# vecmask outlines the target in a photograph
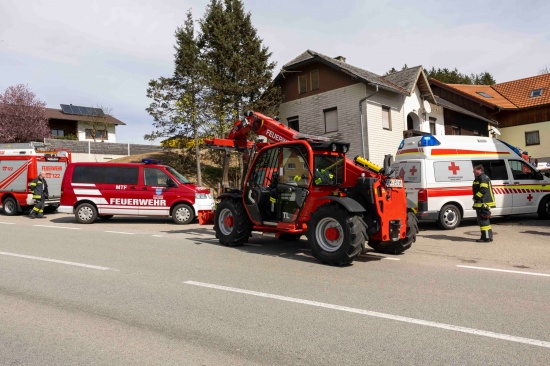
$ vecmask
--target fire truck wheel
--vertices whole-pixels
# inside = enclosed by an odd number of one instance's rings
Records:
[[[75,213],[75,217],[78,222],[84,224],[90,224],[94,222],[97,218],[97,211],[96,207],[92,204],[88,203],[82,203],[76,208]]]
[[[416,240],[416,236],[419,231],[418,221],[415,214],[410,211],[407,216],[407,223],[406,234],[405,238],[399,240],[395,242],[382,242],[374,240],[369,240],[368,245],[373,248],[377,252],[387,254],[398,254],[402,253],[411,247]]]
[[[4,200],[2,206],[4,214],[10,216],[16,215],[17,213],[17,203],[14,198],[9,197],[5,199]]]
[[[308,226],[308,237],[313,255],[321,261],[330,265],[336,265],[340,266],[350,264],[360,253],[365,242],[359,217],[356,214],[350,213],[341,206],[334,204],[328,204],[320,207],[312,214]]]
[[[461,219],[461,212],[459,208],[453,204],[447,204],[441,209],[437,223],[440,228],[447,230],[452,230],[459,226]]]
[[[223,199],[217,206],[215,213],[214,224],[214,228],[216,235],[220,243],[226,246],[239,246],[245,243],[251,235],[252,229],[252,223],[249,218],[242,202],[234,199]]]
[[[545,196],[541,201],[537,212],[540,219],[546,220],[550,219],[550,196]]]
[[[188,224],[192,222],[194,218],[194,212],[192,208],[188,205],[186,204],[178,204],[174,209],[172,213],[172,217],[173,221],[177,224]]]

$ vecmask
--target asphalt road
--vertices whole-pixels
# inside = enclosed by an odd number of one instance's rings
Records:
[[[416,365],[548,365],[550,361],[550,223],[531,216],[493,220],[495,243],[474,243],[479,234],[475,222],[467,222],[455,231],[443,231],[430,224],[423,224],[417,242],[404,255],[384,256],[369,251],[348,267],[325,266],[312,257],[305,239],[286,243],[273,238],[253,237],[247,245],[234,249],[218,245],[211,226],[177,226],[168,219],[119,217],[89,225],[77,224],[71,215],[53,214],[46,219],[31,220],[23,216],[0,216],[0,365]]]

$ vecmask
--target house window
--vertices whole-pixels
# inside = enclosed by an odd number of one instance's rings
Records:
[[[294,163],[287,163],[286,169],[291,170],[297,169],[296,168],[296,164]]]
[[[86,129],[85,132],[86,139],[94,139],[107,140],[108,138],[107,130],[100,130]]]
[[[391,117],[390,108],[385,106],[382,106],[382,125],[383,129],[387,130],[391,130]]]
[[[307,75],[304,74],[299,76],[299,94],[302,94],[307,92]]]
[[[436,118],[432,117],[429,117],[430,134],[435,135],[436,135]]]
[[[66,136],[64,134],[64,130],[62,129],[52,129],[51,132],[52,136],[57,137],[62,137]]]
[[[331,109],[327,109],[322,112],[324,112],[325,128],[325,133],[333,132],[338,131],[338,119],[337,108],[333,108]]]
[[[311,83],[311,90],[318,90],[319,88],[319,74],[318,70],[315,70],[310,73]]]
[[[476,93],[485,98],[493,98],[492,96],[484,92],[476,92]]]
[[[542,95],[542,93],[543,89],[535,89],[531,91],[530,96],[531,97],[538,97]]]
[[[452,135],[459,135],[461,134],[460,127],[456,126],[452,126]]]
[[[540,145],[540,142],[539,131],[527,131],[529,132],[525,132],[525,144],[526,146],[533,145]]]
[[[295,131],[299,131],[299,120],[298,116],[293,116],[295,117],[291,117],[287,118],[288,127],[294,129]]]

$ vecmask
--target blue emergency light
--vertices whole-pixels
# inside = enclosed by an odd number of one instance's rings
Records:
[[[159,164],[159,161],[157,160],[147,158],[143,158],[145,159],[142,159],[142,162],[146,164]]]
[[[434,136],[430,135],[424,135],[426,136],[422,136],[418,143],[418,146],[437,146],[441,144]]]

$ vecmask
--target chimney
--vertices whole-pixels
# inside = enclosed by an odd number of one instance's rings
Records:
[[[345,63],[346,62],[346,58],[343,56],[337,56],[333,58],[337,60]]]

